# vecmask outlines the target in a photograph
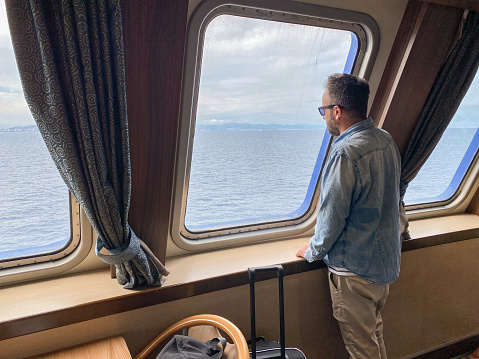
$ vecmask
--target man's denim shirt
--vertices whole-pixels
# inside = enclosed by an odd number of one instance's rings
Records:
[[[399,216],[399,208],[400,154],[391,136],[385,131],[374,126],[373,120],[369,118],[350,127],[337,138],[332,145],[329,157],[323,171],[321,186],[321,201],[314,235],[310,241],[310,246],[304,256],[310,262],[322,259],[329,266],[342,267],[371,282],[381,284],[392,283],[399,276],[401,244]]]

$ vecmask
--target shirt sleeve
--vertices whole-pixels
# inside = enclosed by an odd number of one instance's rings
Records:
[[[325,167],[321,185],[321,199],[314,236],[310,240],[310,246],[305,253],[305,259],[310,262],[322,260],[335,243],[341,234],[345,226],[353,200],[353,195],[358,177],[357,169],[352,161],[344,154],[334,154],[329,160]]]

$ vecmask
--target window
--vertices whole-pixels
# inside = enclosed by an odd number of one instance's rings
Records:
[[[181,228],[175,239],[197,244],[220,240],[236,240],[249,235],[260,236],[266,232],[280,230],[286,233],[286,227],[304,230],[316,209],[319,175],[330,138],[323,120],[318,111],[327,75],[340,72],[355,73],[364,72],[374,57],[375,45],[374,36],[366,37],[365,24],[350,20],[351,12],[296,3],[284,3],[279,1],[262,3],[268,10],[232,4],[209,8],[209,2],[201,4],[190,21],[188,37],[180,135],[179,158],[173,220],[173,228]],[[377,33],[377,27],[370,17],[366,17],[368,33]],[[286,11],[272,8],[287,6],[296,7]],[[301,15],[301,10],[310,15]]]
[[[349,52],[355,59],[358,47],[355,33],[347,31],[220,14],[210,22],[205,32],[196,121],[186,212],[185,225],[190,232],[194,232],[295,218],[303,215],[309,207],[317,180],[318,171],[314,172],[320,147],[326,131],[322,118],[317,113],[324,80],[328,73],[350,71],[352,65],[347,63]]]
[[[11,43],[4,3],[0,2],[0,76],[0,237],[0,268],[4,268],[62,258],[77,246],[80,238],[79,227],[79,204],[70,205],[70,195],[51,158],[25,101]]]
[[[451,122],[429,158],[413,181],[409,184],[405,197],[405,204],[414,207],[436,206],[452,200],[463,182],[479,147],[479,76],[476,75],[468,91]]]

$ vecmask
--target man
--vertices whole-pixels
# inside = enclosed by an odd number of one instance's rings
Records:
[[[334,74],[328,78],[319,111],[325,120],[330,134],[337,137],[332,145],[329,157],[323,169],[320,204],[314,236],[310,239],[310,243],[298,251],[297,256],[304,258],[310,262],[322,260],[327,264],[334,317],[338,320],[346,348],[352,358],[387,358],[383,338],[383,325],[380,311],[389,293],[389,284],[396,280],[399,274],[401,244],[399,218],[399,204],[400,154],[391,136],[385,131],[375,127],[372,119],[366,117],[369,92],[368,82],[348,74]]]

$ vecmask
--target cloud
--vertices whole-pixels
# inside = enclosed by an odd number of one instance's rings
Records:
[[[24,98],[23,93],[12,93],[0,92],[0,128],[5,128],[17,126],[24,126],[31,125],[35,123],[28,107]]]
[[[206,31],[206,36],[203,59],[197,118],[198,123],[217,123],[238,122],[261,123],[311,123],[315,124],[323,122],[316,109],[320,104],[324,81],[328,75],[334,72],[342,72],[351,41],[349,32],[291,24],[226,15],[222,15],[212,20]],[[33,120],[24,100],[7,25],[0,27],[0,50],[2,54],[0,58],[0,127],[33,124]],[[0,23],[7,24],[4,8],[0,5]]]
[[[479,73],[477,73],[474,80],[473,81],[461,104],[464,106],[479,107]]]
[[[211,120],[206,120],[202,122],[202,124],[211,125],[219,125],[227,123],[231,123],[234,122],[230,120],[218,119],[209,119]]]
[[[204,123],[212,119],[231,119],[257,123],[303,123],[316,124],[323,122],[317,111],[320,104],[325,79],[332,73],[343,71],[351,43],[351,36],[349,32],[314,27],[224,15],[216,18],[208,25],[205,37],[197,116],[197,123]]]
[[[4,3],[0,2],[0,93],[0,128],[5,128],[17,126],[23,126],[35,124],[33,118],[29,110],[24,97],[20,79],[13,51],[8,25]]]
[[[479,74],[476,74],[475,78],[472,83],[460,105],[454,117],[449,126],[449,127],[462,128],[479,128],[479,123],[478,119],[479,115]]]
[[[3,34],[9,35],[8,19],[7,18],[5,4],[3,0],[1,3],[0,1],[0,35],[5,35]]]

